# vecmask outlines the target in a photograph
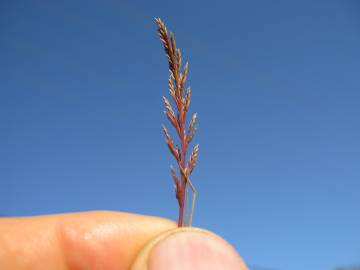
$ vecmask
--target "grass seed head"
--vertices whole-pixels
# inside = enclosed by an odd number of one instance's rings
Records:
[[[181,73],[182,57],[180,49],[176,47],[175,37],[173,33],[168,34],[167,28],[160,18],[156,18],[155,21],[158,27],[157,31],[164,48],[165,53],[169,64],[169,71],[168,86],[171,97],[175,104],[174,109],[169,101],[165,96],[163,99],[165,105],[165,109],[164,113],[177,132],[179,139],[179,145],[175,146],[170,134],[164,125],[162,127],[166,138],[166,142],[170,151],[177,161],[180,177],[177,176],[175,168],[171,166],[171,174],[174,182],[176,194],[180,209],[178,223],[179,227],[183,225],[185,191],[188,184],[193,188],[190,180],[188,177],[192,172],[196,165],[198,157],[199,146],[195,145],[191,154],[188,162],[186,162],[187,148],[195,135],[196,129],[196,113],[192,115],[187,131],[186,130],[186,116],[190,105],[191,91],[189,86],[187,89],[184,97],[184,90],[188,75],[189,65],[187,61]]]

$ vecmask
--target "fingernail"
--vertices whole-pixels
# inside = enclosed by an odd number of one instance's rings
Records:
[[[210,232],[201,229],[191,228],[181,228],[168,233],[164,236],[158,238],[152,246],[148,248],[147,254],[143,261],[142,268],[132,270],[219,270],[247,270],[247,267],[233,247],[220,237]]]

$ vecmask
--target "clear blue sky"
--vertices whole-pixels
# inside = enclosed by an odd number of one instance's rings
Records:
[[[262,265],[281,270],[329,270],[341,265],[360,264],[360,76],[360,3],[355,1],[41,1],[1,1],[0,9],[0,215],[31,215],[102,209],[128,211],[177,219],[177,206],[168,167],[173,161],[164,142],[160,123],[167,123],[163,113],[162,95],[167,95],[167,64],[152,18],[160,16],[175,33],[178,44],[190,65],[189,81],[192,88],[192,111],[198,112],[199,132],[195,139],[200,145],[199,164],[192,178],[199,191],[194,224],[213,230],[232,242],[250,265]]]

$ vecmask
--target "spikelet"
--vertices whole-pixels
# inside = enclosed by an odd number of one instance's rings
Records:
[[[199,144],[195,145],[192,152],[190,156],[190,158],[188,162],[188,174],[191,174],[197,163],[199,149],[199,145],[197,145]]]
[[[181,83],[182,88],[184,88],[185,83],[187,79],[188,71],[188,62],[185,63],[187,64],[185,64],[182,78]]]
[[[185,105],[187,111],[190,105],[191,92],[190,87],[188,87],[186,92]]]
[[[197,129],[196,128],[195,123],[196,125],[197,113],[194,113],[192,116],[191,121],[190,121],[187,133],[187,143],[189,144],[191,142],[195,135]]]
[[[170,151],[178,162],[181,160],[180,157],[180,153],[177,147],[174,146],[174,142],[169,133],[164,125],[162,125],[163,131],[165,135],[167,144]]]

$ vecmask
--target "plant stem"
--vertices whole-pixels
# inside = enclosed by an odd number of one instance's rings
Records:
[[[181,168],[186,168],[186,156],[187,148],[185,130],[184,124],[185,120],[186,112],[182,112],[184,108],[183,109],[182,103],[179,112],[180,110],[180,124],[181,122],[180,129],[180,135],[181,133],[180,141],[182,154],[181,156],[181,160],[179,165],[179,169],[181,177],[181,197],[182,199],[180,203],[180,211],[179,215],[178,224],[179,227],[183,226],[184,208],[184,200],[186,189],[186,185],[187,183],[186,178],[181,172]]]

